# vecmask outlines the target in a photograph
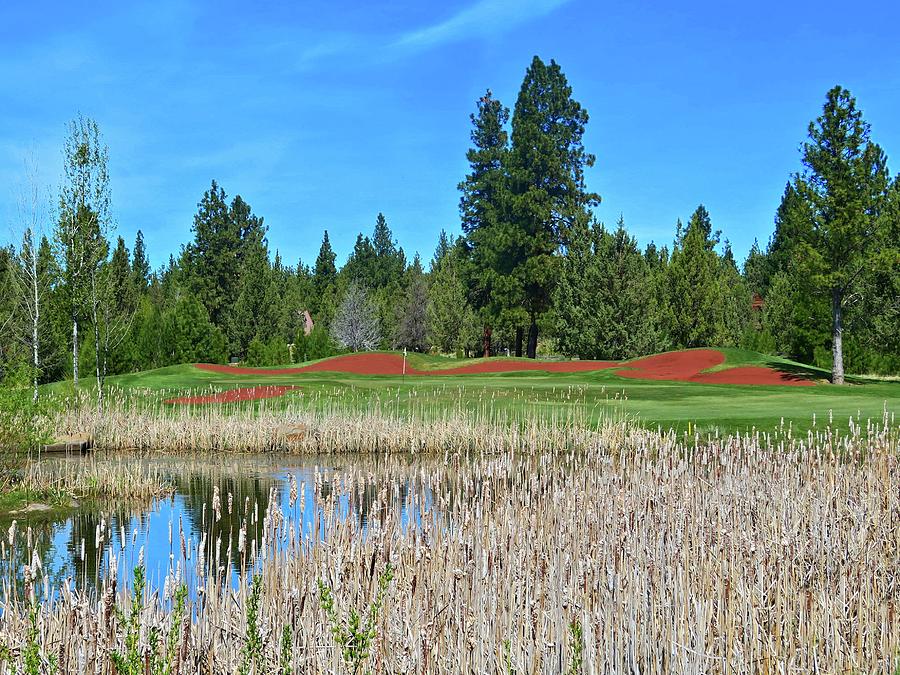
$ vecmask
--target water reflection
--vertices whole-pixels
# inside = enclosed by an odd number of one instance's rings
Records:
[[[292,535],[314,544],[323,534],[322,521],[328,515],[353,524],[364,537],[370,522],[387,517],[389,510],[405,526],[421,524],[422,517],[437,518],[432,491],[417,474],[426,460],[369,457],[323,456],[312,457],[243,455],[226,457],[195,456],[188,460],[170,457],[130,458],[125,461],[146,464],[151,461],[175,488],[173,496],[144,503],[126,502],[85,503],[63,515],[36,513],[0,516],[0,524],[6,533],[0,547],[0,575],[10,588],[21,587],[23,566],[38,557],[50,588],[58,588],[61,583],[91,592],[115,568],[119,581],[127,583],[142,554],[149,582],[160,585],[168,574],[178,572],[190,584],[192,575],[212,564],[220,573],[224,568],[236,572],[246,568],[262,545],[263,527],[267,506],[274,503],[297,529]],[[359,480],[361,463],[369,478]],[[44,461],[78,462],[82,459]],[[347,472],[352,467],[356,470],[351,478]]]

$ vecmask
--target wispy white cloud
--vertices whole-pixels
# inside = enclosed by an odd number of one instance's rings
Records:
[[[349,55],[359,48],[359,39],[349,35],[338,35],[307,46],[301,50],[294,61],[295,68],[299,71],[311,70],[317,67],[320,61],[343,55]]]
[[[459,40],[474,34],[482,37],[503,33],[523,23],[543,16],[552,12],[571,0],[480,0],[443,21],[404,33],[393,43],[392,47],[404,49],[424,49]]]

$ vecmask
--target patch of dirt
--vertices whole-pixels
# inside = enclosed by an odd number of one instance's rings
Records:
[[[249,368],[212,364],[196,364],[199,369],[224,374],[253,375],[287,375],[308,372],[334,372],[364,375],[403,375],[403,357],[396,354],[370,353],[358,353],[335,357],[306,366],[281,369]],[[560,373],[588,372],[616,367],[618,362],[596,361],[531,361],[495,359],[462,366],[430,370],[420,370],[412,367],[407,363],[406,374],[420,376],[472,374],[483,374],[522,371],[538,371]]]
[[[813,386],[814,382],[797,375],[781,372],[772,368],[760,366],[737,367],[711,372],[702,372],[723,363],[725,359],[724,354],[718,350],[698,349],[656,355],[627,363],[624,369],[618,371],[616,375],[635,379],[684,381],[708,384]]]
[[[237,388],[214,394],[178,397],[167,399],[164,403],[173,404],[200,404],[236,402],[256,400],[280,397],[288,391],[299,388],[292,385],[261,385],[251,387]]]
[[[667,380],[688,381],[705,370],[721,364],[725,359],[724,354],[717,350],[703,349],[672,352],[656,355],[626,363],[616,374],[622,377],[650,380]]]
[[[724,363],[725,357],[721,351],[712,349],[699,349],[664,353],[625,363],[610,361],[527,361],[507,359],[495,359],[455,367],[431,370],[420,370],[407,365],[405,373],[412,376],[436,376],[533,371],[556,373],[590,372],[615,368],[619,376],[632,379],[681,381],[714,384],[811,386],[814,382],[799,376],[760,366],[731,368],[710,373],[702,372]],[[403,357],[396,354],[374,353],[358,353],[331,358],[306,366],[281,369],[252,368],[211,364],[196,364],[197,368],[211,372],[236,375],[287,375],[311,372],[331,372],[364,375],[378,375],[395,376],[403,374]],[[285,390],[251,397],[268,398],[282,395],[289,387],[280,387]],[[224,396],[245,390],[231,390],[218,396]],[[246,391],[264,390],[268,387],[255,387]],[[223,402],[210,400],[189,402]],[[243,397],[229,400],[250,400]],[[280,389],[274,386],[267,389]]]

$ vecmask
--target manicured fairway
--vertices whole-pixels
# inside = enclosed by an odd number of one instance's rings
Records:
[[[263,369],[243,374],[223,366],[215,371],[184,365],[109,378],[108,382],[129,397],[161,397],[165,399],[195,395],[210,396],[222,391],[255,387],[269,395],[284,394],[265,402],[268,407],[300,402],[313,407],[343,406],[353,408],[379,407],[388,411],[413,411],[440,414],[446,411],[468,410],[500,415],[583,415],[595,420],[604,414],[629,414],[647,425],[702,433],[747,431],[753,428],[769,430],[784,423],[801,432],[830,419],[844,426],[850,417],[881,419],[885,412],[900,413],[900,382],[851,378],[851,384],[838,388],[827,383],[825,372],[794,363],[740,350],[723,350],[725,361],[702,372],[699,382],[638,378],[633,369],[609,368],[579,372],[558,372],[509,370],[514,360],[474,360],[464,361],[411,354],[406,367],[418,375],[382,375],[331,372],[325,360],[304,372],[277,373],[277,369]],[[774,368],[787,376],[816,382],[814,386],[712,384],[716,375],[734,369]],[[502,363],[502,373],[483,372],[491,362]],[[224,401],[248,399],[245,392],[224,395]],[[445,370],[467,366],[468,372]],[[528,367],[534,367],[534,362],[522,361]],[[444,370],[445,374],[426,371]]]

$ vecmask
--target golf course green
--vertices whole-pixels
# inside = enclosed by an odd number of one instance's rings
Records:
[[[279,368],[245,370],[228,366],[204,368],[188,364],[111,377],[107,381],[115,395],[127,398],[155,397],[173,407],[185,404],[185,398],[231,391],[224,404],[202,401],[208,405],[260,405],[243,399],[265,398],[267,408],[302,402],[312,407],[380,408],[395,412],[414,410],[439,415],[449,411],[477,411],[518,416],[579,414],[595,420],[606,414],[625,414],[648,427],[700,433],[766,431],[789,425],[799,434],[828,422],[843,426],[851,417],[858,422],[900,412],[900,380],[854,376],[843,387],[829,384],[826,371],[779,358],[736,349],[721,349],[722,362],[699,373],[701,378],[713,373],[774,370],[786,379],[786,384],[724,384],[668,379],[645,379],[632,366],[642,360],[617,364],[598,363],[597,369],[577,372],[545,372],[533,361],[522,359],[519,371],[513,359],[458,359],[410,353],[403,368],[386,374],[340,372],[342,357]],[[402,353],[373,352],[353,356],[358,364],[370,361],[401,363]],[[549,369],[565,368],[565,362],[546,362]],[[66,391],[66,384],[50,385],[58,394]],[[503,372],[476,372],[495,367]],[[667,354],[651,358],[666,361]]]

